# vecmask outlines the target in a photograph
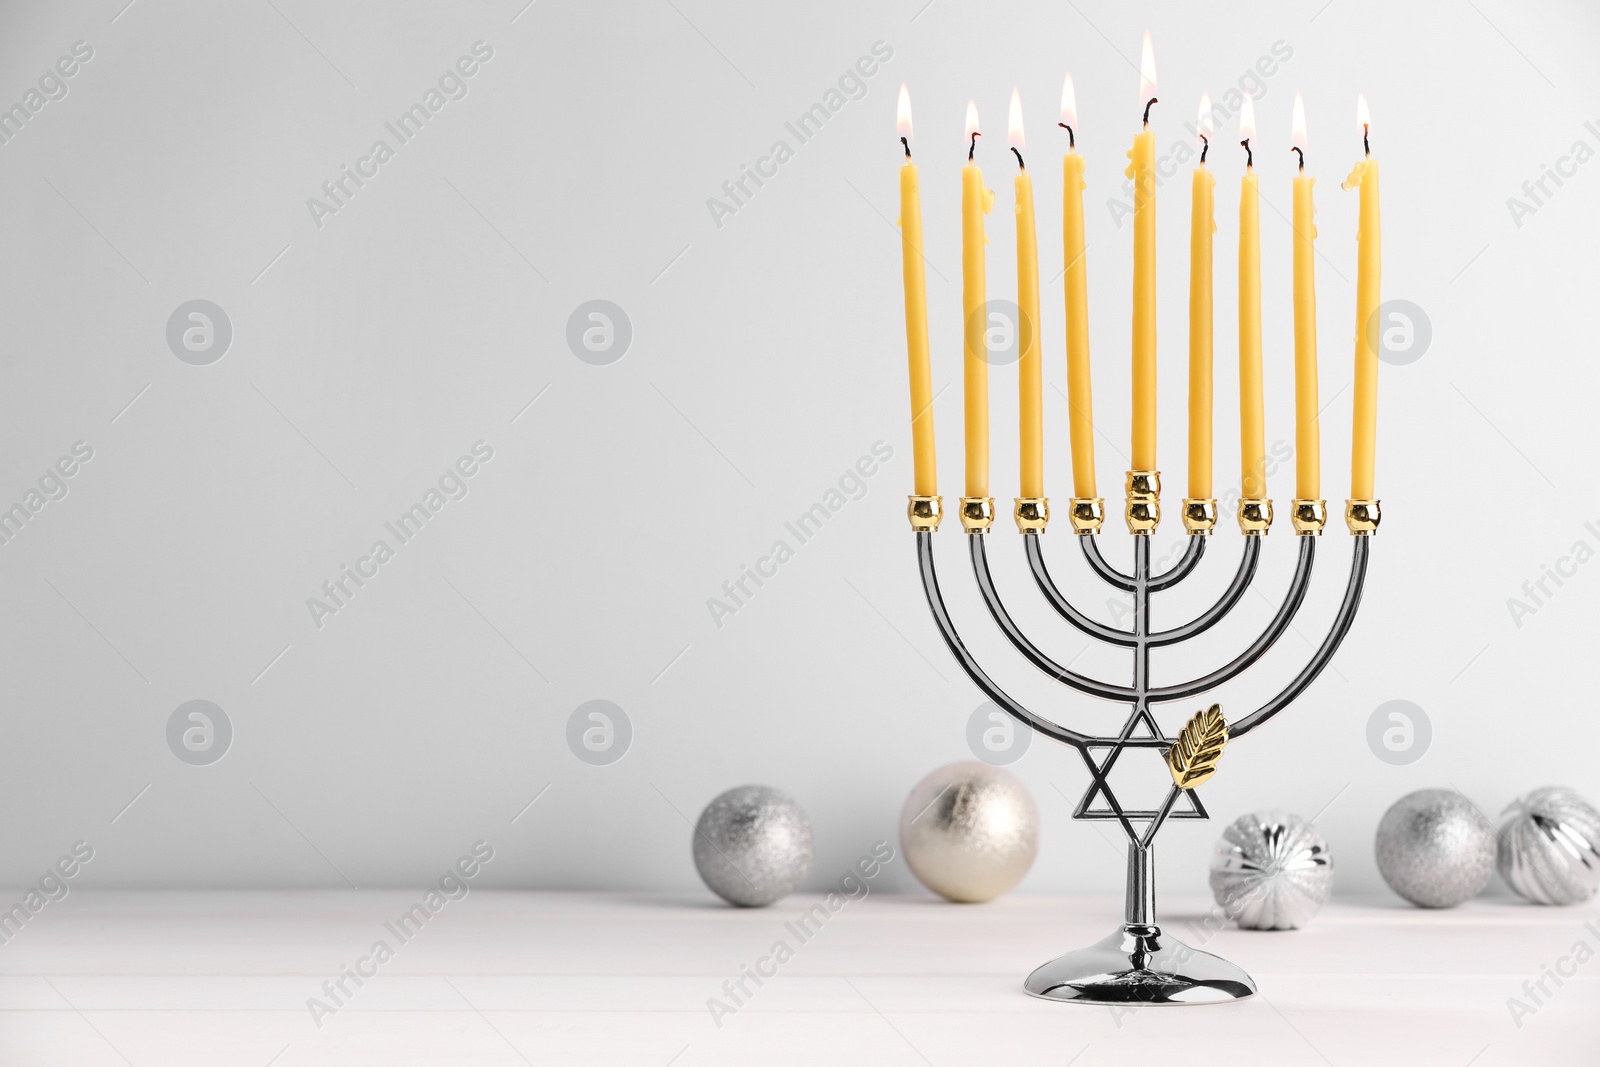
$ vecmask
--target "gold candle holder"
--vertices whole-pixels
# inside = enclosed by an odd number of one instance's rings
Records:
[[[994,502],[992,497],[961,497],[960,519],[964,530],[969,534],[987,534],[993,524],[995,516]]]
[[[1298,499],[1293,500],[1292,523],[1298,536],[1320,536],[1327,521],[1326,502],[1322,500]]]
[[[1240,498],[1238,506],[1238,522],[1243,534],[1253,536],[1264,536],[1269,532],[1274,516],[1272,501],[1267,498]]]
[[[1217,521],[1217,501],[1213,498],[1185,498],[1182,520],[1185,528],[1190,535],[1211,535]]]
[[[1075,534],[1084,535],[1098,533],[1104,521],[1104,498],[1075,498],[1070,499],[1069,521]]]
[[[1129,470],[1126,475],[1126,521],[1131,533],[1149,535],[1160,522],[1160,472],[1153,470]]]
[[[908,497],[907,515],[914,532],[936,532],[942,520],[942,497],[935,495],[927,496],[912,495]]]
[[[1346,502],[1345,515],[1347,526],[1351,534],[1357,536],[1370,536],[1376,533],[1381,520],[1380,501],[1373,499],[1351,499]]]
[[[1048,499],[1043,497],[1035,498],[1015,498],[1014,516],[1019,532],[1026,534],[1042,534],[1046,529],[1049,519]]]

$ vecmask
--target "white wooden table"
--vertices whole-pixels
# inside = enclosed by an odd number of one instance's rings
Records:
[[[1184,929],[1210,901],[1168,901],[1161,920],[1181,936],[1246,967],[1262,994],[1231,1005],[1144,1009],[1130,1013],[1034,1000],[1019,989],[1025,972],[1048,957],[1105,935],[1118,917],[1117,900],[1016,895],[980,907],[877,894],[845,905],[804,942],[788,925],[820,898],[799,895],[765,911],[732,910],[706,899],[477,891],[444,907],[404,943],[386,926],[420,897],[416,892],[221,893],[95,893],[81,891],[46,907],[0,948],[0,1065],[275,1067],[480,1064],[779,1065],[1152,1064],[1552,1065],[1600,1063],[1600,957],[1577,962],[1576,943],[1600,953],[1600,908],[1543,909],[1490,899],[1446,912],[1423,912],[1388,901],[1334,903],[1304,931],[1272,934],[1222,930],[1207,939]],[[325,989],[366,957],[380,939],[397,951],[358,986],[346,976],[339,1004]],[[794,951],[760,987],[747,977],[738,1000],[725,989],[780,942]],[[1557,967],[1574,973],[1535,1003],[1522,987]],[[1507,1001],[1514,996],[1535,1009],[1514,1021]],[[334,1011],[317,1021],[306,1003],[315,996]],[[714,1020],[708,1002],[713,996],[735,1010]]]

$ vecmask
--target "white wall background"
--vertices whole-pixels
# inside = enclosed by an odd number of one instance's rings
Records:
[[[1153,31],[1162,84],[1154,122],[1163,152],[1181,140],[1202,88],[1219,97],[1280,40],[1293,50],[1260,99],[1269,440],[1292,440],[1288,131],[1294,91],[1306,95],[1318,205],[1325,492],[1336,515],[1346,493],[1357,198],[1337,188],[1357,154],[1353,97],[1368,94],[1383,168],[1385,297],[1414,301],[1431,320],[1432,345],[1418,362],[1383,368],[1379,483],[1386,513],[1363,614],[1332,669],[1297,706],[1235,748],[1204,798],[1218,822],[1173,824],[1162,836],[1162,885],[1199,892],[1220,822],[1258,805],[1322,814],[1345,892],[1378,891],[1371,834],[1385,806],[1415,787],[1455,785],[1492,814],[1523,789],[1559,782],[1597,793],[1591,665],[1600,564],[1589,563],[1517,627],[1506,601],[1580,540],[1600,548],[1593,341],[1600,164],[1585,163],[1518,225],[1506,201],[1580,143],[1600,151],[1599,11],[1579,2],[1145,4],[817,3],[780,8],[681,0],[605,5],[516,0],[458,3],[9,3],[0,17],[0,103],[10,104],[81,39],[94,55],[1,151],[0,505],[10,506],[80,439],[95,455],[0,553],[0,665],[8,725],[0,759],[0,882],[24,885],[80,838],[97,850],[79,885],[224,887],[418,885],[483,837],[498,849],[484,886],[691,889],[688,817],[724,787],[756,780],[790,790],[814,819],[819,886],[894,828],[901,799],[927,770],[969,756],[965,724],[980,699],[944,651],[923,603],[903,511],[910,466],[896,215],[895,90],[912,85],[924,189],[936,387],[944,494],[960,493],[958,166],[964,101],[975,96],[991,136],[979,151],[1000,201],[989,223],[991,296],[1014,295],[1010,175],[1001,132],[1013,83],[1028,108],[1045,278],[1061,270],[1057,98],[1065,69],[1076,77],[1087,166],[1100,483],[1112,497],[1126,465],[1130,235],[1107,211],[1135,127],[1139,37]],[[1123,875],[1113,828],[1068,822],[1087,780],[1075,754],[1039,740],[1014,767],[1039,800],[1046,840],[1022,891],[1116,891]],[[1161,451],[1170,508],[1157,553],[1176,546],[1184,474],[1188,166],[1160,200]],[[316,627],[305,603],[481,439],[494,459],[340,611]],[[894,457],[739,613],[716,628],[705,604],[880,439]],[[494,49],[467,87],[320,228],[305,203],[368,147],[477,40]],[[894,51],[879,73],[734,216],[715,225],[705,201],[752,163],[877,40]],[[1218,136],[1218,487],[1236,471],[1233,281],[1239,150]],[[1268,664],[1219,699],[1251,708],[1290,677],[1334,611],[1350,545],[1335,528],[1309,603]],[[1294,542],[1283,529],[1269,540],[1258,588],[1224,627],[1155,666],[1168,679],[1211,667],[1259,630],[1291,571]],[[1041,700],[1048,691],[992,632],[948,528],[940,537],[951,607],[1005,684]],[[1059,282],[1044,297],[1050,493],[1069,496]],[[1432,748],[1411,766],[1389,766],[1368,750],[1367,718],[1390,699],[1413,700],[1432,720]],[[591,698],[624,707],[635,735],[621,762],[591,767],[567,748],[567,717]],[[221,361],[196,367],[174,357],[164,333],[175,307],[200,297],[225,309],[234,337]],[[592,367],[567,348],[568,315],[596,297],[625,308],[634,339],[619,363]],[[225,708],[235,732],[225,759],[191,767],[167,747],[168,717],[193,698]],[[1033,631],[1068,660],[1082,646],[1030,590],[1016,535],[1002,529],[993,546],[1000,581]],[[995,495],[1015,495],[1014,375],[994,372]],[[1238,537],[1225,527],[1194,586],[1161,611],[1169,624],[1215,595],[1233,569]],[[1096,606],[1106,599],[1060,528],[1046,542],[1063,583]],[[1071,722],[1110,729],[1117,715],[1059,695],[1042,705]],[[1121,679],[1124,660],[1095,651],[1076,664]]]

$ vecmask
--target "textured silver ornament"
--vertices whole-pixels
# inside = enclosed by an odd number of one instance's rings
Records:
[[[1502,878],[1522,897],[1539,904],[1564,905],[1588,901],[1600,887],[1600,813],[1572,789],[1545,786],[1511,803],[1502,817],[1497,861]]]
[[[1378,869],[1391,889],[1407,900],[1422,907],[1439,908],[1455,906],[1479,893],[1489,881],[1495,867],[1496,847],[1495,830],[1481,812],[1457,791],[1429,788],[1406,795],[1388,809],[1377,828],[1375,847]]]
[[[713,799],[698,818],[693,839],[693,854],[696,867],[706,886],[728,902],[742,906],[767,906],[790,894],[808,874],[812,861],[812,834],[807,816],[797,802],[779,790],[767,786],[751,785],[732,788]]]
[[[1306,924],[1328,900],[1333,882],[1333,862],[1326,840],[1303,817],[1283,811],[1264,811],[1243,815],[1229,826],[1215,847],[1211,864],[1210,882],[1215,900],[1242,929],[1296,929]]]
[[[915,786],[902,809],[898,835],[907,865],[923,885],[947,899],[959,902],[980,902],[995,898],[1014,887],[1032,866],[1038,847],[1038,814],[1033,799],[1021,782],[1002,768],[975,761],[951,764],[933,771]]]

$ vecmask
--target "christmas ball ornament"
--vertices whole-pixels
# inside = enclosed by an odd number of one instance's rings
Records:
[[[1464,796],[1450,789],[1425,789],[1404,796],[1388,809],[1377,828],[1375,847],[1377,864],[1386,883],[1399,895],[1418,906],[1434,908],[1452,907],[1476,895],[1487,883],[1495,867],[1496,843],[1494,826]]]
[[[1532,902],[1550,905],[1564,905],[1587,901],[1600,889],[1600,813],[1572,789],[1545,786],[1511,803],[1501,821],[1497,863],[1502,877],[1518,894]]]
[[[770,905],[791,893],[808,874],[812,860],[812,837],[809,821],[800,805],[781,791],[767,786],[747,785],[728,790],[712,800],[698,818],[693,838],[693,854],[696,867],[707,888],[734,905],[755,907]]]
[[[1033,799],[1019,780],[1002,768],[971,760],[942,767],[922,779],[910,793],[901,813],[898,833],[902,852],[911,871],[925,887],[953,902],[980,902],[990,900],[1013,888],[1030,869],[1038,849],[1038,814]]]
[[[1328,900],[1332,888],[1333,864],[1326,840],[1303,817],[1282,811],[1264,811],[1243,815],[1229,826],[1215,847],[1211,864],[1210,882],[1216,902],[1244,929],[1296,929],[1306,924]]]

